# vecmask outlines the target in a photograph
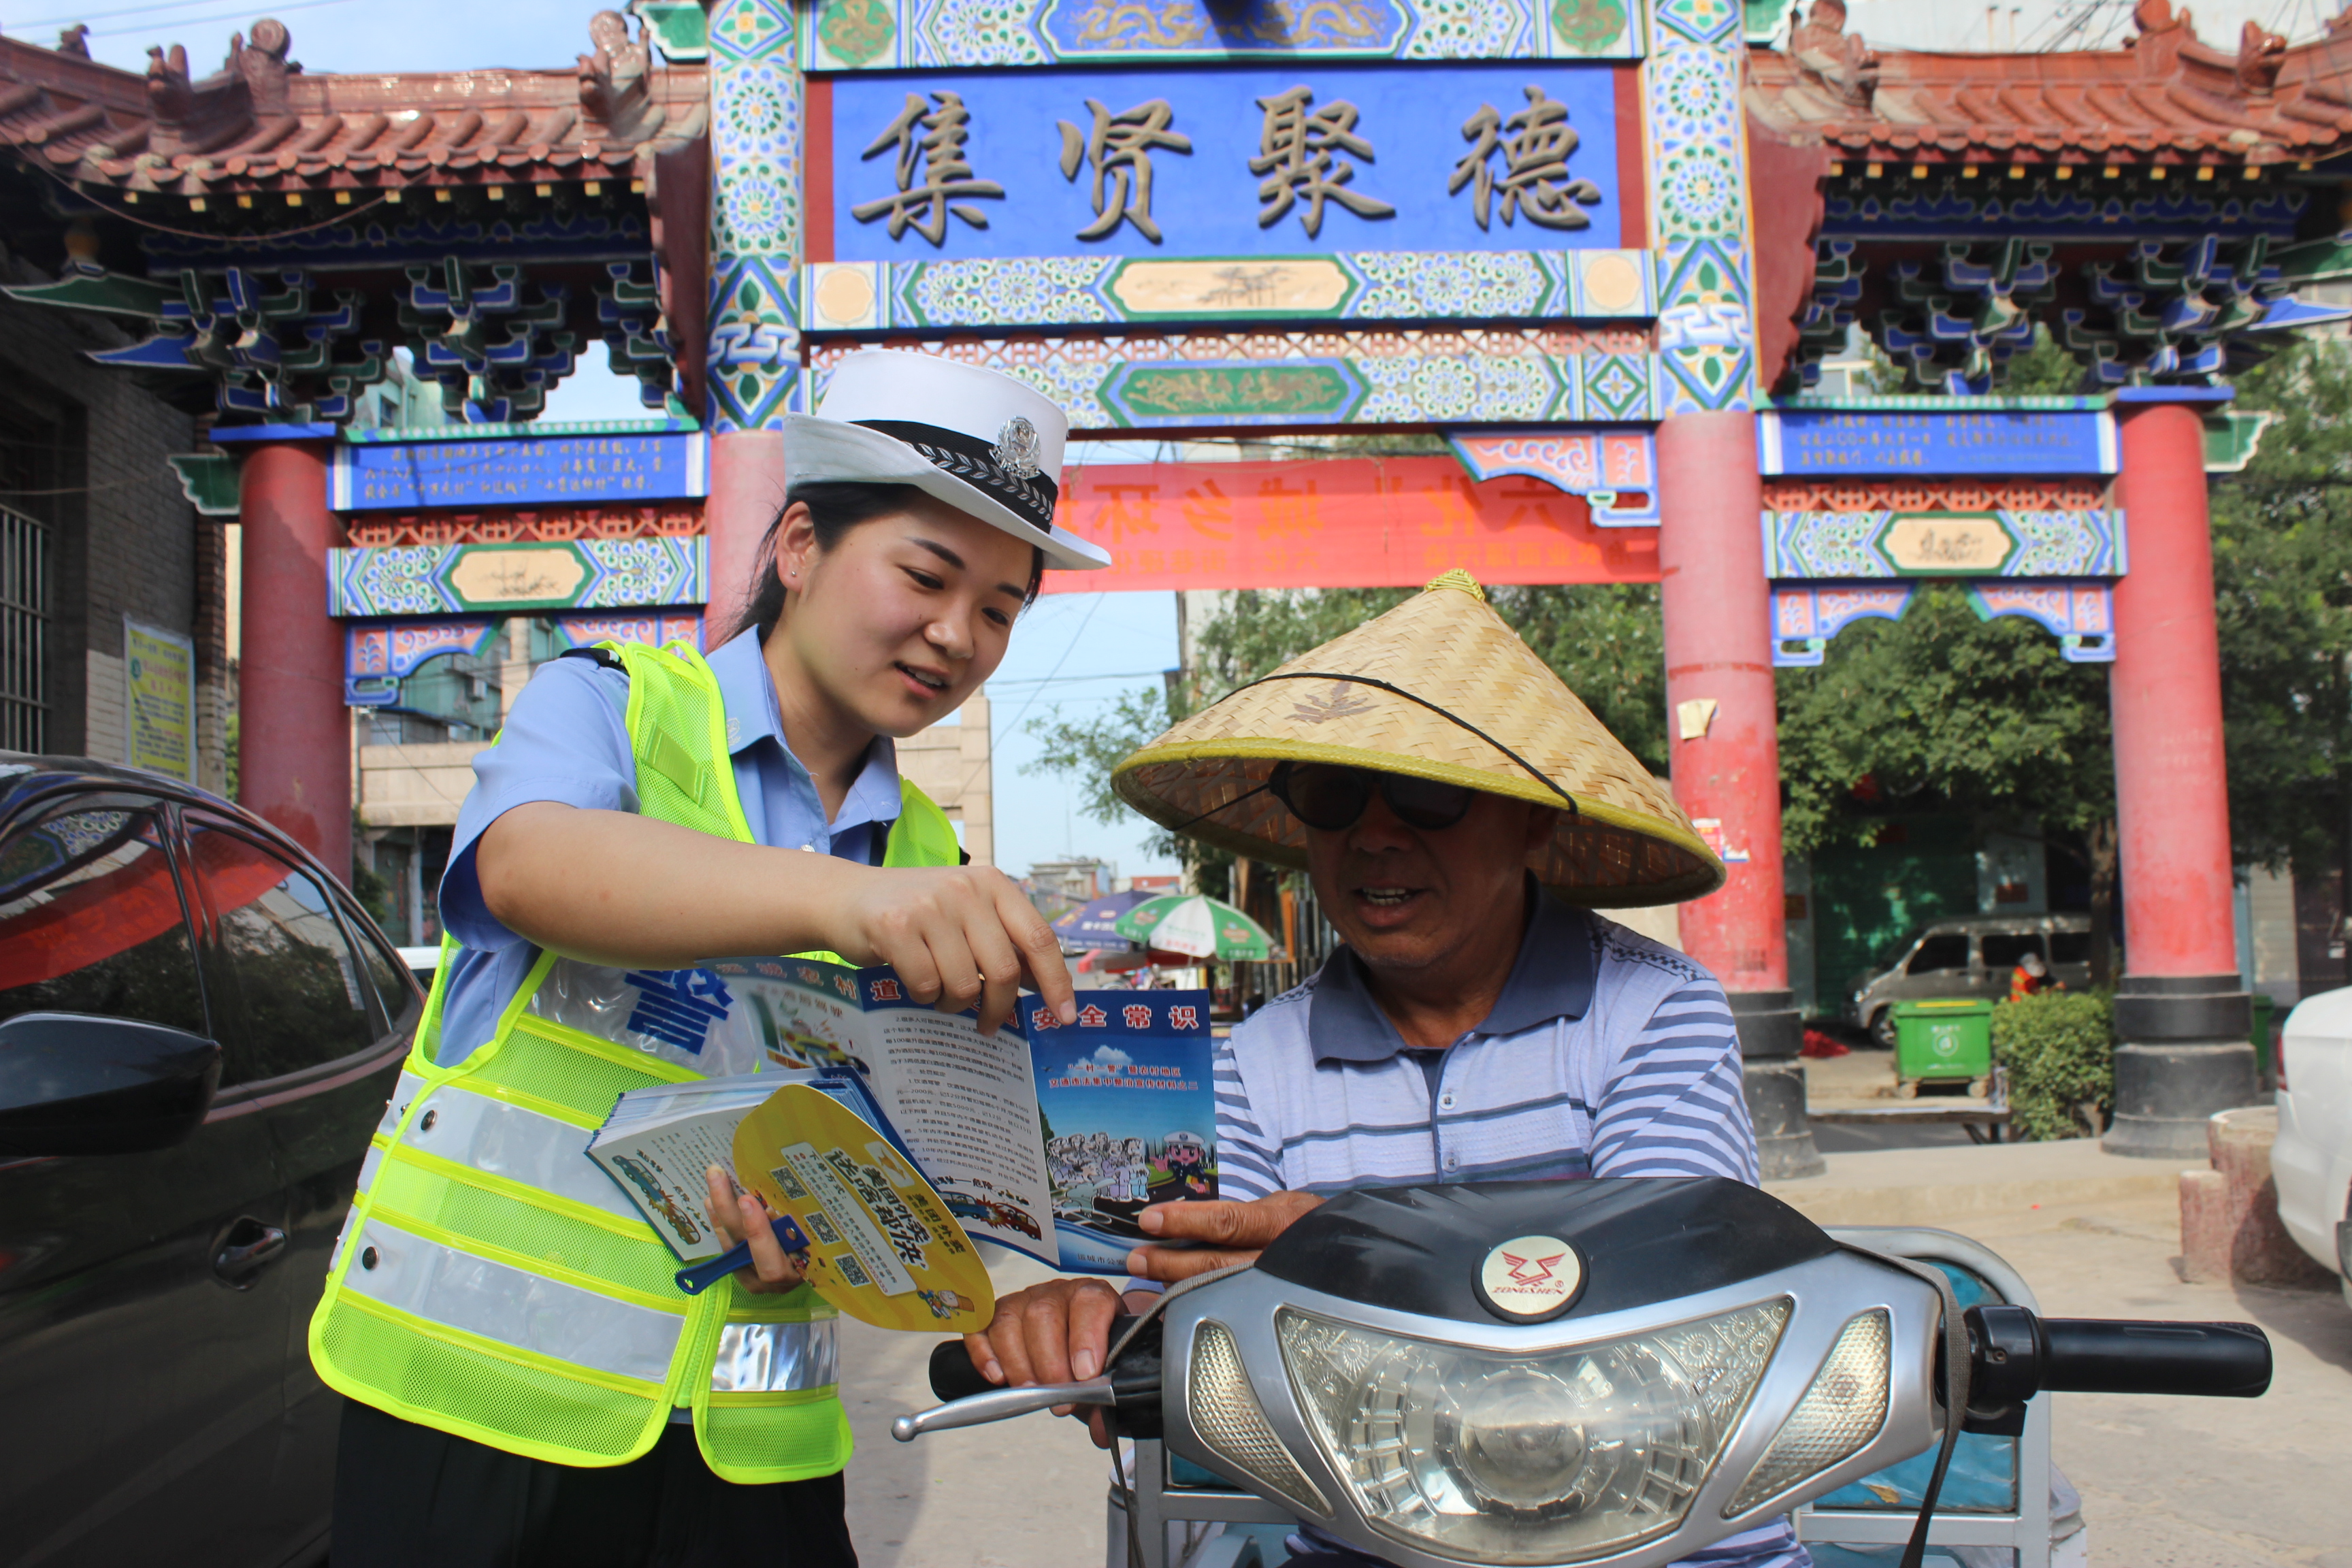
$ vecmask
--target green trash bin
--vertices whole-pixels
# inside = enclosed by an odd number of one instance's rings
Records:
[[[1918,1082],[1986,1079],[1991,1073],[1990,1023],[1993,1005],[1990,1001],[1971,998],[1943,998],[1897,1003],[1893,1007],[1896,1037],[1896,1068],[1899,1092],[1914,1092]]]
[[[2274,999],[2266,994],[2256,992],[2251,995],[2251,1039],[2257,1055],[2258,1083],[2267,1085],[2273,1083],[2273,1073]]]

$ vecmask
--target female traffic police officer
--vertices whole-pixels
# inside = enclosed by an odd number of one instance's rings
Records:
[[[336,1565],[855,1564],[842,1511],[849,1428],[836,1395],[832,1311],[800,1283],[753,1197],[734,1198],[710,1173],[711,1221],[730,1238],[751,1236],[757,1265],[698,1299],[677,1290],[669,1252],[582,1151],[622,1089],[750,1068],[719,977],[689,967],[704,957],[831,950],[857,963],[893,963],[918,996],[949,1009],[978,1004],[984,1029],[1009,1015],[1024,977],[1069,1022],[1072,987],[1049,930],[1009,879],[961,860],[948,819],[895,768],[892,742],[954,712],[993,670],[1044,568],[1107,565],[1106,553],[1051,523],[1066,423],[1057,406],[1008,376],[923,355],[869,352],[840,363],[816,416],[790,421],[788,503],[768,534],[742,626],[706,659],[685,645],[611,647],[546,666],[517,701],[460,814],[440,900],[450,938],[415,1050],[376,1138],[310,1336],[319,1374],[350,1399],[341,1433],[333,1540]]]

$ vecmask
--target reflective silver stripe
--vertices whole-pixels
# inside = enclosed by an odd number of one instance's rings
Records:
[[[358,1211],[357,1198],[370,1191],[373,1180],[382,1162],[383,1151],[382,1146],[372,1142],[363,1163],[356,1185],[353,1204],[348,1209],[327,1263],[327,1270],[331,1274],[341,1257],[351,1230],[353,1217]]]
[[[644,1217],[584,1152],[592,1133],[578,1126],[446,1083],[428,1091],[413,1118],[401,1144],[463,1166],[512,1180],[607,1212],[621,1219],[642,1225]]]
[[[401,1116],[408,1105],[424,1088],[425,1081],[421,1076],[404,1068],[400,1075],[392,1097],[379,1123],[378,1131],[389,1137],[396,1129]]]
[[[654,1384],[665,1383],[685,1317],[652,1310],[538,1276],[424,1239],[371,1215],[355,1242],[360,1250],[344,1275],[344,1288],[414,1315],[542,1356]]]
[[[770,1392],[807,1390],[837,1383],[837,1321],[830,1318],[814,1322],[729,1323],[722,1329],[710,1384],[715,1392]]]

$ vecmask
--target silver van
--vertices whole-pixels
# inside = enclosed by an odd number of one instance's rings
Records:
[[[1875,1044],[1891,1050],[1895,1041],[1893,1005],[1899,1001],[1978,997],[1997,1001],[2007,997],[2012,969],[2027,952],[2038,952],[2049,966],[2051,978],[2072,991],[2088,988],[2091,919],[2084,914],[1962,917],[1934,922],[1898,948],[1881,970],[1856,975],[1849,984],[1842,1016],[1845,1024],[1867,1029]]]

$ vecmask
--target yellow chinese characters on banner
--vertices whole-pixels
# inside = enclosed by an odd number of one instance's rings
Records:
[[[886,1329],[961,1333],[982,1330],[994,1313],[990,1277],[967,1235],[921,1173],[877,1131],[844,1106],[814,1088],[786,1085],[742,1120],[732,1150],[738,1178],[799,1226],[810,1242],[810,1284],[828,1303],[859,1321]]]
[[[125,760],[133,766],[193,782],[194,738],[193,641],[185,637],[124,618],[127,696],[125,713]]]

